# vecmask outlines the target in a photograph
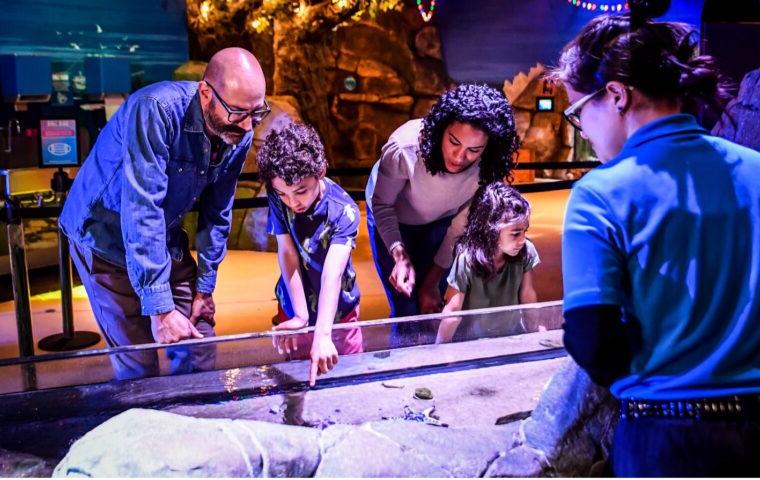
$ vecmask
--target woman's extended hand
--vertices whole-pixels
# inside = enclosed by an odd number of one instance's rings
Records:
[[[398,291],[410,298],[415,285],[415,271],[412,265],[411,260],[402,245],[398,245],[394,249],[392,253],[395,263],[393,270],[389,278],[390,283]]]

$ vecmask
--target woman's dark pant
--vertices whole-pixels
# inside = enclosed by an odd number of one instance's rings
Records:
[[[620,477],[717,477],[760,476],[760,421],[747,419],[727,420],[708,420],[653,418],[621,419],[615,432],[612,462],[614,474]]]
[[[411,225],[399,224],[402,240],[415,270],[416,282],[411,297],[407,297],[392,286],[389,279],[395,264],[384,243],[376,229],[373,215],[368,205],[367,212],[367,224],[374,263],[389,302],[391,317],[402,317],[419,314],[418,295],[418,288],[433,265],[433,260],[451,223],[453,216],[445,217],[425,225]],[[391,348],[432,342],[435,337],[437,325],[429,321],[409,322],[392,325],[390,344]],[[447,271],[440,282],[441,295],[445,292]]]

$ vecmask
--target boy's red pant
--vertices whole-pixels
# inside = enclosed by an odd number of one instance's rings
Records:
[[[332,339],[339,355],[343,355],[363,352],[363,338],[360,328],[348,328],[346,329],[334,329],[332,332]],[[309,359],[311,347],[313,340],[313,332],[296,336],[297,350],[290,353],[290,358],[296,360]],[[341,319],[337,323],[345,323],[358,321],[359,315],[359,307],[357,307]],[[289,319],[289,318],[278,303],[278,323],[281,323]]]

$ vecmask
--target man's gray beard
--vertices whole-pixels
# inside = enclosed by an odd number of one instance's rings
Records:
[[[217,137],[221,139],[224,144],[229,145],[236,145],[242,141],[244,134],[239,136],[236,134],[228,132],[224,132],[216,123],[210,115],[204,112],[204,119],[207,129],[212,135]]]
[[[230,145],[236,145],[242,141],[244,135],[240,137],[239,135],[226,132],[217,133],[217,135],[225,144]]]

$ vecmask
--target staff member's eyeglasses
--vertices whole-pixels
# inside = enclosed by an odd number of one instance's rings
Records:
[[[228,123],[237,124],[246,120],[249,116],[253,124],[256,125],[262,122],[271,111],[271,109],[265,98],[263,107],[249,111],[235,109],[230,107],[222,98],[215,89],[209,82],[204,80],[206,84],[212,91],[214,95],[226,111],[228,115]]]
[[[605,91],[606,87],[603,87],[583,97],[563,111],[563,115],[574,127],[580,131],[582,131],[580,120],[581,109],[593,98],[600,93]]]

